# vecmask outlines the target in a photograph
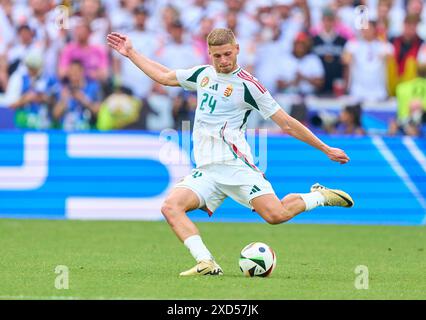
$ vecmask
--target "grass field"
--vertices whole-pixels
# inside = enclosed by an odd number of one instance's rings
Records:
[[[0,219],[0,299],[234,299],[426,299],[426,227],[315,225],[289,224],[274,226],[263,224],[209,223],[198,223],[204,240],[224,270],[225,275],[221,277],[205,277],[179,278],[179,272],[193,266],[194,262],[188,251],[175,237],[165,222],[136,222],[44,220],[22,220]],[[277,268],[270,278],[244,278],[238,267],[239,251],[252,240],[266,242],[275,250],[278,258]],[[369,273],[369,289],[360,290],[355,288],[355,268],[359,265],[367,265]],[[56,265],[66,265],[69,269],[69,290],[55,288]]]

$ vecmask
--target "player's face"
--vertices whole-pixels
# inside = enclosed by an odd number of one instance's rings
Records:
[[[209,54],[211,58],[214,67],[218,73],[230,73],[236,68],[237,64],[237,56],[239,52],[239,44],[224,44],[226,45],[214,46],[209,46]]]

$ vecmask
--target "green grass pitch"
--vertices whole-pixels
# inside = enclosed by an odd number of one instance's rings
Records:
[[[0,299],[426,299],[426,227],[370,226],[282,224],[276,225],[242,223],[197,223],[205,242],[225,272],[223,277],[202,277],[182,278],[178,276],[179,272],[193,266],[194,262],[188,251],[177,239],[165,222],[119,221],[21,220],[0,219]],[[270,278],[245,278],[239,270],[238,261],[240,250],[253,240],[268,243],[277,253],[277,267]],[[58,264],[68,266],[69,289],[55,289],[55,279],[62,274],[55,274],[55,268]],[[355,289],[356,276],[355,270],[358,265],[368,266],[368,289]]]

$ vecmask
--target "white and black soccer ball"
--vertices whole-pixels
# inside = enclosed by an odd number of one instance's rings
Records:
[[[239,266],[244,275],[248,277],[255,277],[253,276],[265,277],[270,276],[275,268],[276,264],[276,257],[275,253],[271,247],[264,243],[260,242],[253,242],[248,245],[242,249],[240,256],[239,262]]]

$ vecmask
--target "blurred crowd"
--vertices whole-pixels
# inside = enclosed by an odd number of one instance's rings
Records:
[[[96,129],[102,130],[125,129],[160,130],[167,128],[181,129],[183,121],[193,119],[197,103],[195,94],[176,88],[164,87],[153,82],[127,59],[112,51],[106,45],[106,35],[113,30],[130,36],[136,50],[172,69],[188,68],[196,65],[209,63],[206,41],[207,34],[215,27],[230,27],[237,36],[240,47],[239,64],[258,78],[288,112],[307,125],[331,133],[364,135],[366,131],[362,124],[363,102],[381,102],[393,97],[398,101],[394,119],[389,124],[388,134],[423,135],[426,120],[426,5],[423,0],[181,0],[88,0],[70,1],[48,0],[0,0],[0,107],[14,109],[15,125],[20,128],[77,130]],[[311,96],[330,98],[351,97],[350,101],[332,121],[312,114],[306,104],[306,98]],[[263,125],[262,119],[254,117],[252,125],[258,127]]]

